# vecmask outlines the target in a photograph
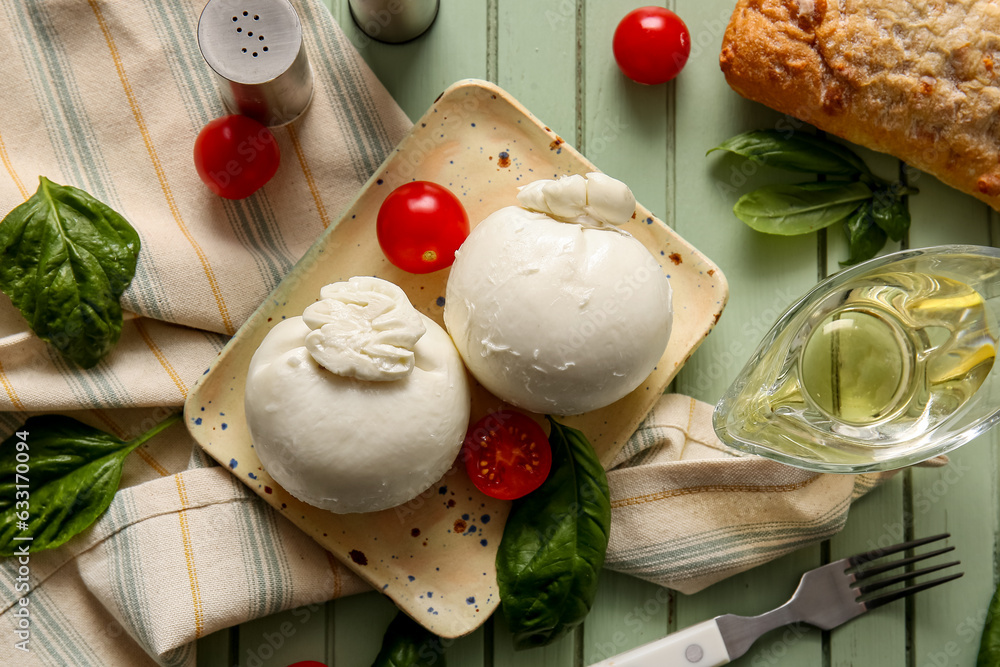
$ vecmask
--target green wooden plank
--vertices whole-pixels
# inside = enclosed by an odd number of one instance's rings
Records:
[[[618,22],[637,5],[633,2],[618,0],[612,2],[562,2],[548,17],[552,32],[563,44],[575,28],[574,43],[579,39],[583,51],[576,83],[577,102],[576,145],[599,169],[627,183],[640,202],[668,224],[673,224],[672,171],[673,132],[672,85],[644,86],[627,79],[618,68],[612,53],[612,37]],[[663,636],[668,630],[670,594],[664,589],[624,575],[604,571],[597,600],[581,631],[582,664],[589,664]],[[574,5],[577,13],[575,22],[569,16]],[[559,96],[571,99],[564,91]]]
[[[916,469],[912,471],[912,497],[913,531],[916,536],[945,532],[953,533],[948,543],[956,547],[955,557],[963,562],[964,578],[916,596],[912,603],[911,632],[915,664],[974,665],[979,636],[995,577],[994,558],[995,536],[998,523],[996,448],[998,437],[994,431],[951,453],[951,465],[938,469]],[[910,237],[912,247],[951,243],[989,244],[991,216],[987,206],[942,184],[928,175],[913,173],[910,180],[922,193],[910,201],[913,220]]]
[[[673,223],[671,191],[673,186],[668,164],[673,148],[673,126],[671,108],[673,85],[645,86],[627,79],[616,66],[611,47],[613,34],[618,22],[637,5],[631,0],[617,0],[606,2],[586,2],[583,13],[584,25],[581,35],[584,41],[582,110],[583,128],[577,147],[601,170],[629,185],[638,200],[669,225]]]
[[[914,535],[921,536],[947,531],[953,535],[947,543],[956,547],[955,558],[961,560],[965,578],[917,595],[912,603],[913,615],[912,625],[913,651],[919,665],[940,663],[966,665],[974,665],[980,634],[995,579],[996,482],[997,478],[996,457],[997,435],[985,435],[952,453],[950,466],[935,470],[918,469],[913,471],[913,491]],[[929,562],[943,562],[946,556]]]
[[[242,624],[239,629],[239,646],[238,663],[240,667],[283,667],[301,660],[323,660],[326,652],[326,630],[328,623],[325,605],[315,604],[282,612]]]
[[[231,629],[227,628],[203,637],[197,641],[197,667],[215,667],[219,665],[234,665],[234,657],[230,655],[230,637]]]
[[[878,664],[887,667],[905,667],[907,642],[905,605],[888,606],[836,629],[827,635],[831,667],[847,667],[858,664]],[[909,518],[905,511],[903,475],[898,475],[853,505],[845,529],[829,541],[829,561],[896,543],[905,539],[909,525]],[[849,144],[876,174],[892,182],[899,181],[899,161],[892,156]],[[842,269],[840,263],[849,257],[849,248],[841,224],[826,230],[827,247],[826,274],[832,274]],[[879,255],[900,250],[901,243],[889,240]]]
[[[351,17],[346,0],[324,0],[348,38],[397,102],[412,120],[419,118],[432,104],[436,97],[451,84],[465,78],[486,78],[487,3],[461,0],[440,0],[440,9],[434,24],[424,35],[404,44],[385,44],[372,40],[359,29]]]
[[[345,598],[335,601],[332,627],[333,631],[332,655],[328,655],[328,666],[333,667],[354,667],[362,665],[370,665],[378,653],[385,630],[398,611],[395,604],[388,598],[374,591]]]
[[[961,608],[946,612],[967,622],[961,625],[942,620],[943,636],[929,641],[923,630],[924,614],[917,614],[908,630],[906,626],[906,606],[901,603],[880,610],[832,634],[832,667],[856,664],[862,660],[881,665],[905,665],[907,633],[922,637],[920,643],[932,646],[937,642],[944,648],[939,651],[927,649],[925,658],[931,662],[945,660],[950,664],[969,664],[971,653],[965,644],[972,628]],[[923,470],[910,473],[911,498],[878,492],[881,502],[873,504],[867,499],[854,508],[847,529],[833,540],[832,558],[842,557],[858,551],[901,541],[914,534],[919,536],[936,531],[929,516],[937,502],[937,490],[944,490],[936,474],[931,481]],[[961,242],[984,244],[989,241],[989,220],[984,205],[951,189],[925,174],[910,170],[908,176],[909,184],[921,189],[921,193],[910,198],[913,223],[907,240],[910,247]],[[856,149],[880,176],[898,181],[898,163],[894,158],[862,149]],[[832,271],[837,269],[837,260],[847,257],[847,248],[842,232],[831,230],[829,265]],[[959,506],[990,490],[988,486],[955,503]],[[996,503],[984,497],[977,501],[980,506],[996,507]],[[903,490],[902,475],[892,482],[891,488]],[[880,255],[898,249],[898,245],[890,242]],[[987,512],[987,521],[996,517],[996,512]],[[963,456],[983,457],[973,453],[963,452]],[[958,633],[962,635],[960,643],[954,640]],[[956,475],[957,471],[951,471],[943,475]],[[991,537],[995,530],[988,528]]]
[[[559,9],[560,3],[550,0],[505,0],[497,3],[497,83],[509,92],[541,120],[572,144],[576,138],[575,72],[576,26],[575,2],[565,2],[566,8]],[[493,655],[488,658],[497,667],[569,667],[574,664],[573,639],[569,638],[550,647],[518,652],[513,651],[511,636],[498,610],[492,623]],[[551,28],[551,20],[558,18],[558,29]],[[537,76],[540,71],[545,71],[545,78]]]
[[[584,625],[583,650],[583,664],[587,665],[601,661],[630,649],[660,638],[670,630],[669,623],[676,593],[664,588],[627,575],[606,571],[601,576],[598,595],[593,608]]]
[[[682,370],[676,383],[679,391],[713,403],[719,399],[778,315],[796,298],[816,282],[818,271],[817,237],[777,237],[757,234],[735,219],[731,210],[738,196],[761,184],[803,179],[717,153],[705,158],[705,152],[736,133],[754,129],[792,127],[790,121],[758,104],[747,102],[729,89],[719,69],[718,57],[722,34],[733,5],[727,1],[676,0],[675,10],[685,21],[692,35],[692,55],[676,82],[675,227],[680,234],[715,261],[730,279],[730,302],[717,328]],[[821,564],[820,548],[816,545],[724,581],[696,595],[677,598],[677,627],[685,627],[723,613],[759,614],[784,602],[792,593],[802,572]],[[790,667],[823,664],[821,633],[795,626],[770,633],[733,664]]]
[[[572,145],[577,143],[576,75],[577,23],[577,3],[573,0],[503,0],[498,7],[498,85],[510,93],[538,118]]]
[[[882,667],[906,667],[906,616],[904,603],[884,606],[832,631],[829,636],[831,667],[848,667],[865,664],[878,665]],[[830,540],[830,561],[905,541],[908,526],[903,497],[904,477],[900,474],[857,501],[851,508],[846,527]]]
[[[785,237],[762,234],[750,229],[733,215],[732,208],[739,196],[765,184],[800,181],[803,177],[757,165],[728,154],[706,152],[730,137],[749,130],[789,126],[787,119],[763,106],[743,99],[728,88],[718,66],[716,50],[692,51],[692,57],[676,81],[676,185],[674,189],[677,232],[717,263],[729,279],[730,301],[716,328],[678,375],[677,390],[704,401],[716,403],[781,312],[799,296],[815,284],[817,277],[817,240],[815,236]],[[695,43],[698,25],[711,36],[723,2],[680,1],[676,10],[687,21]]]

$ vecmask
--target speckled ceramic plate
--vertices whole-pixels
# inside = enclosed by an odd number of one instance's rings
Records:
[[[357,275],[377,275],[401,286],[416,308],[441,324],[447,270],[421,276],[406,273],[387,263],[376,242],[375,219],[382,201],[394,188],[409,180],[430,180],[447,186],[460,197],[473,224],[500,207],[516,204],[517,187],[536,179],[597,170],[594,166],[502,90],[487,82],[467,79],[447,89],[371,179],[338,223],[331,226],[238,332],[188,398],[184,411],[190,432],[206,451],[258,494],[427,628],[444,637],[457,637],[476,629],[498,605],[494,560],[510,504],[482,496],[456,467],[419,497],[402,506],[372,514],[338,515],[296,501],[267,475],[254,452],[245,421],[243,401],[245,377],[252,354],[275,322],[298,314],[317,298],[321,286]],[[563,421],[587,434],[605,465],[613,458],[685,361],[714,326],[728,297],[727,283],[717,267],[640,205],[626,228],[658,258],[673,287],[675,316],[671,339],[659,365],[641,387],[611,406]],[[472,420],[503,406],[500,401],[477,386],[474,392]]]

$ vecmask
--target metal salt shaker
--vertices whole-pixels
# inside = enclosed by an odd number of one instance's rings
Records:
[[[427,30],[435,20],[439,6],[439,0],[348,0],[352,16],[361,30],[371,38],[385,43],[399,43],[412,40]]]
[[[217,76],[223,102],[229,112],[246,115],[268,126],[284,125],[294,120],[305,111],[313,94],[313,77],[304,46],[301,23],[289,0],[209,0],[201,15],[198,26],[198,43],[205,60]]]

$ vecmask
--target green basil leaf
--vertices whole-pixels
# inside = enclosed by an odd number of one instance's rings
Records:
[[[30,553],[58,547],[89,526],[106,510],[118,488],[124,459],[130,452],[179,419],[180,413],[168,418],[143,435],[126,442],[71,418],[59,415],[30,417],[19,430],[0,444],[0,556],[9,556],[26,544]]]
[[[875,223],[894,241],[900,241],[910,227],[911,219],[909,211],[902,201],[902,193],[894,193],[894,187],[877,189],[874,197],[872,214]]]
[[[445,667],[446,663],[441,639],[418,624],[400,611],[389,625],[384,636],[380,651],[371,667]]]
[[[844,223],[844,227],[848,240],[850,253],[849,260],[839,263],[843,266],[849,266],[872,258],[884,247],[886,240],[886,232],[876,224],[874,213],[875,203],[870,201],[860,206]]]
[[[109,352],[120,337],[122,326],[122,310],[119,299],[133,278],[140,246],[140,237],[121,215],[80,189],[58,185],[41,176],[39,186],[33,196],[10,212],[0,223],[0,289],[8,295],[38,336],[51,344],[64,356],[84,368],[93,367]]]
[[[737,154],[757,163],[790,171],[843,176],[871,176],[870,170],[861,158],[848,148],[829,139],[801,132],[789,134],[774,130],[759,130],[741,134],[731,138],[709,151],[724,150]]]
[[[734,214],[753,229],[769,234],[794,235],[809,233],[843,220],[856,210],[860,203],[871,198],[873,194],[869,186],[861,182],[810,182],[796,185],[778,185],[766,186],[745,195],[739,199],[734,207]]]
[[[550,442],[553,453],[553,466],[548,478],[539,489],[514,502],[497,554],[497,574],[503,612],[513,637],[515,648],[522,649],[546,645],[556,640],[584,620],[596,596],[599,571],[603,565],[609,537],[611,509],[606,474],[590,444],[580,431],[564,426],[549,418],[551,426]]]
[[[1000,664],[1000,588],[994,595],[988,610],[985,625],[983,629],[976,667],[995,667]]]

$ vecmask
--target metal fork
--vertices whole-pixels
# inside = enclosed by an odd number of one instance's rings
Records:
[[[662,639],[600,662],[590,667],[714,667],[725,664],[745,654],[756,640],[768,631],[796,622],[803,622],[828,631],[874,608],[961,577],[961,572],[891,590],[882,589],[957,565],[959,561],[934,565],[918,570],[908,570],[883,578],[877,576],[952,551],[955,547],[946,547],[880,564],[871,564],[874,560],[949,538],[950,534],[941,534],[895,545],[844,558],[806,572],[790,600],[780,607],[758,616],[748,617],[726,614],[674,633]]]

